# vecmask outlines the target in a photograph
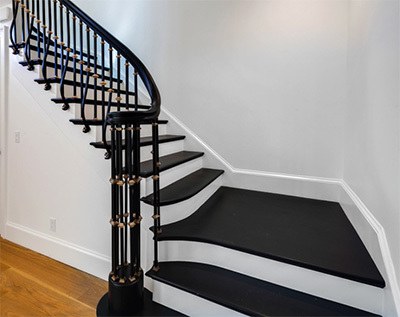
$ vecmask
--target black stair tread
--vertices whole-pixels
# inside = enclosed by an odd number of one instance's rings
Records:
[[[58,83],[60,82],[60,78],[50,78],[48,79],[49,83]],[[74,82],[71,80],[64,80],[64,84],[70,86],[74,86]],[[34,81],[39,84],[44,84],[47,82],[43,79],[35,79]],[[120,94],[121,96],[125,96],[126,95],[126,91],[124,90],[120,90]],[[95,86],[93,84],[89,84],[87,88],[93,90]],[[97,85],[97,91],[100,92],[102,91],[102,86]],[[129,90],[128,95],[133,96],[135,95],[135,93]],[[76,82],[76,86],[79,87],[81,87],[81,83],[80,82]],[[114,96],[118,95],[116,93],[117,91],[115,87],[114,88]],[[105,91],[108,92],[106,91],[110,88],[109,87],[105,87]],[[86,85],[87,84],[83,83],[83,87],[86,87]]]
[[[156,272],[153,269],[146,274],[156,280],[198,296],[229,308],[251,316],[379,316],[358,309],[280,286],[267,282],[214,266],[204,264],[189,262],[160,262],[160,271]]]
[[[160,192],[160,206],[164,206],[180,202],[190,198],[194,196],[210,184],[221,175],[225,172],[223,170],[219,170],[204,168],[202,168],[164,188]],[[154,201],[152,200],[154,199],[153,194],[146,196],[141,200],[148,204],[153,205]]]
[[[110,106],[113,107],[119,107],[122,109],[126,109],[128,105],[129,110],[130,109],[135,109],[136,105],[131,103],[127,105],[126,103],[122,102],[111,102]],[[65,102],[69,104],[81,104],[81,99],[79,98],[65,98]],[[50,99],[57,104],[61,104],[64,103],[62,98],[52,98],[54,99]],[[91,99],[86,99],[85,101],[85,105],[93,105],[95,104],[95,100]],[[137,109],[150,109],[151,106],[145,105],[137,105]],[[96,102],[97,106],[100,107],[102,106],[102,102],[99,98]],[[79,121],[76,121],[76,119],[69,120],[75,124],[79,124]],[[104,104],[105,108],[107,108],[109,104],[107,100],[105,100]],[[103,124],[102,123],[101,119],[95,120],[101,122],[97,125],[99,125]]]
[[[225,187],[221,187],[208,201],[189,217],[178,222],[164,226],[159,236],[159,240],[185,240],[205,242],[215,244],[329,274],[382,288],[385,286],[385,282],[361,240],[342,209],[338,203],[240,189]]]
[[[160,135],[159,138],[159,144],[164,143],[176,141],[185,139],[185,135],[171,135],[165,134],[167,135]],[[103,142],[92,142],[89,144],[95,147],[95,148],[99,148],[103,149],[112,147],[111,146],[111,142],[107,140],[107,146],[105,146]],[[152,138],[151,136],[147,136],[145,137],[141,137],[140,140],[140,146],[147,146],[152,144]],[[125,140],[122,141],[122,145],[124,148],[125,144]]]
[[[88,119],[85,121],[82,119],[70,119],[70,123],[71,122],[76,125],[83,125],[87,124],[90,126],[99,126],[103,125],[103,120],[99,119]],[[169,122],[166,120],[157,120],[158,124],[166,124]],[[152,122],[147,122],[149,123],[140,123],[143,124],[149,124]]]
[[[190,161],[203,156],[205,154],[202,152],[185,151],[181,151],[169,155],[161,156],[159,160],[161,164],[160,168],[160,172],[164,171],[179,165]],[[153,173],[153,160],[149,160],[141,163],[141,173],[140,173],[142,177],[150,177]]]

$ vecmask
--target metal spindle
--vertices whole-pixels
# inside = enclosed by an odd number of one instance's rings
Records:
[[[74,52],[73,59],[73,97],[74,99],[78,99],[77,94],[77,57],[78,59],[77,50],[77,28],[76,24],[77,22],[77,18],[75,14],[74,14],[72,20],[73,18],[73,54]]]
[[[101,84],[100,82],[101,88],[101,92],[102,110],[102,119],[104,123],[105,121],[105,103],[105,84],[106,86],[105,77],[105,42],[102,38],[101,43],[101,63],[102,67],[101,72]]]
[[[94,55],[93,59],[94,61],[94,72],[93,76],[94,80],[94,118],[97,119],[97,103],[98,99],[97,92],[97,83],[99,76],[97,73],[97,67],[98,69],[97,60],[97,40],[98,36],[95,32],[93,36]],[[89,54],[90,54],[89,50],[88,53]]]
[[[34,67],[32,61],[31,45],[31,41],[30,40],[32,35],[35,17],[34,11],[35,13],[34,4],[35,4],[34,0],[28,0],[27,3],[26,14],[27,12],[28,29],[27,40],[26,38],[24,53],[26,60],[28,64],[28,68],[26,68],[30,71],[34,70]]]
[[[125,66],[125,106],[128,111],[129,109],[129,67],[130,65],[128,61],[126,59]]]
[[[125,248],[124,246],[123,223],[124,206],[123,191],[123,186],[124,182],[122,172],[122,156],[123,152],[122,145],[122,127],[117,125],[117,136],[116,140],[117,144],[117,150],[116,159],[117,171],[118,183],[117,181],[118,189],[118,203],[119,229],[120,248],[119,253],[119,267],[123,266],[124,256],[124,252]],[[122,271],[123,270],[119,270],[118,273],[119,279],[123,278]]]
[[[134,93],[135,93],[134,97],[135,111],[138,111],[138,74],[136,70],[135,69],[134,76]]]
[[[80,61],[79,60],[80,68],[80,97],[82,101],[83,95],[83,88],[84,90],[83,84],[84,80],[83,79],[83,68],[84,64],[83,57],[83,23],[84,22],[80,21],[79,26],[79,37]]]
[[[26,0],[21,0],[21,21],[22,39],[22,43],[25,43],[26,41],[26,31],[25,27],[26,27],[25,21],[25,17],[24,10],[26,6],[24,1]]]
[[[121,56],[119,52],[118,51],[116,58],[117,56],[117,95],[116,99],[117,103],[117,111],[119,111],[121,110],[121,106],[120,106],[122,98],[121,97],[121,60]]]
[[[41,58],[41,37],[40,26],[41,22],[40,17],[40,1],[38,0],[36,0],[36,20],[37,38],[37,56],[39,61]]]
[[[141,266],[140,245],[140,224],[142,217],[141,218],[140,201],[140,139],[140,125],[136,123],[133,126],[133,138],[134,142],[133,151],[133,161],[134,165],[133,172],[137,180],[133,187],[133,208],[135,212],[135,221],[136,225],[134,228],[134,241],[130,242],[134,244],[134,252],[136,260],[135,262],[135,275],[136,277],[140,275]]]
[[[154,212],[153,216],[154,222],[154,257],[153,270],[157,271],[159,270],[158,253],[158,236],[161,232],[160,225],[161,225],[160,218],[159,193],[160,187],[159,178],[159,169],[160,165],[159,160],[159,152],[158,129],[158,124],[156,121],[152,123],[152,137],[153,169],[153,196]]]
[[[54,44],[54,72],[55,78],[58,78],[58,72],[59,68],[58,63],[58,38],[59,40],[58,32],[58,28],[57,9],[57,0],[53,0],[54,4],[53,10],[54,12],[54,21],[53,30],[54,34],[53,38]]]

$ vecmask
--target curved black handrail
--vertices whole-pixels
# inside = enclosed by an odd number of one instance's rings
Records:
[[[128,117],[133,121],[140,120],[144,118],[149,120],[157,118],[160,112],[161,98],[158,88],[152,76],[146,67],[142,62],[132,51],[95,21],[84,12],[70,0],[62,0],[61,3],[77,16],[82,21],[95,32],[104,39],[104,40],[118,51],[133,65],[146,88],[149,94],[151,101],[151,108],[144,112],[129,111],[129,113],[123,115],[124,119]]]

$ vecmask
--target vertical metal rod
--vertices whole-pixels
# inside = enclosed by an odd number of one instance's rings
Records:
[[[60,45],[62,49],[61,51],[62,51],[61,61],[64,62],[64,47],[66,52],[65,57],[65,64],[63,64],[62,73],[60,84],[60,92],[63,102],[62,110],[66,110],[70,108],[69,104],[66,99],[65,94],[65,81],[66,75],[68,71],[68,67],[70,59],[71,48],[70,47],[70,12],[68,8],[66,8],[66,17],[67,39],[67,43],[64,43],[63,28],[64,30],[63,24],[61,29],[62,39],[63,39]],[[61,22],[63,23],[62,19]],[[63,12],[60,13],[63,14]]]
[[[116,128],[117,130],[117,140],[116,138],[117,146],[116,161],[117,173],[118,181],[123,183],[122,166],[122,157],[123,153],[122,142],[122,128],[119,124]],[[118,185],[118,207],[117,205],[118,210],[119,222],[123,223],[124,206],[123,201],[123,187]],[[119,228],[119,238],[120,242],[119,259],[119,263],[121,267],[124,262],[124,245],[123,228]],[[123,278],[122,274],[118,277]]]
[[[28,68],[26,68],[30,71],[34,70],[34,67],[31,60],[32,56],[31,55],[31,40],[30,40],[32,35],[34,22],[35,18],[34,11],[34,0],[28,0],[27,5],[27,21],[29,21],[28,29],[28,33],[25,45],[24,54],[28,64]]]
[[[159,197],[160,193],[159,192],[160,188],[159,177],[159,152],[158,129],[158,124],[155,120],[152,125],[152,141],[153,163],[153,196],[154,212],[153,216],[154,222],[154,257],[153,270],[157,271],[159,270],[158,253],[158,235],[161,231],[160,226],[160,210],[159,201],[160,203]]]
[[[47,28],[46,21],[46,2],[43,0],[41,1],[42,5],[42,33],[43,51],[43,55],[47,54],[46,53],[45,51],[46,49],[46,26]],[[39,32],[40,32],[39,28],[38,31]]]
[[[112,188],[111,186],[112,192],[111,199],[112,219],[111,217],[112,225],[112,271],[111,273],[113,278],[117,274],[118,259],[118,229],[115,225],[117,221],[117,205],[118,207],[117,198],[117,192],[116,177],[117,173],[116,168],[116,136],[115,127],[114,124],[111,128],[111,180]],[[104,128],[106,128],[106,124],[104,124]]]
[[[41,57],[41,40],[40,23],[41,23],[40,18],[40,1],[38,0],[36,0],[36,19],[37,37],[37,56],[40,61]]]
[[[80,68],[80,97],[82,101],[83,95],[83,82],[84,84],[83,75],[83,67],[84,63],[83,58],[83,23],[84,22],[80,21],[79,26],[79,33],[80,33],[79,37],[80,43],[79,47],[80,51],[80,62],[79,60]]]
[[[26,27],[25,18],[24,9],[26,8],[25,1],[23,0],[21,0],[21,18],[22,36],[22,42],[25,43],[26,41]]]
[[[97,41],[98,35],[95,33],[94,32],[93,38],[94,54],[93,58],[94,66],[94,76],[93,74],[94,82],[94,118],[97,119],[97,105],[98,98],[97,93],[97,84],[99,75],[97,73],[98,66],[97,63]],[[89,54],[90,54],[89,50],[88,53]]]
[[[138,111],[138,74],[136,70],[134,72],[134,93],[135,93],[134,97],[135,111]]]
[[[128,61],[126,59],[125,61],[125,99],[126,109],[129,110],[129,67],[130,65]]]
[[[65,44],[64,37],[64,27],[63,10],[63,6],[61,2],[60,3],[59,9],[60,19],[60,44],[59,42],[60,48],[60,61],[62,72],[63,74],[64,72],[64,48]]]
[[[119,52],[118,51],[116,58],[117,56],[117,100],[117,111],[120,111],[121,109],[120,105],[121,103],[121,65],[121,56]]]
[[[51,7],[52,0],[48,0],[48,6],[49,24],[47,25],[43,24],[42,29],[43,27],[43,34],[45,47],[43,59],[42,64],[42,71],[43,77],[46,83],[44,89],[46,90],[50,90],[51,86],[48,80],[47,71],[47,59],[50,50],[51,36],[53,33],[52,28]],[[49,37],[46,37],[46,29],[48,29],[47,33]],[[45,13],[44,11],[44,15],[45,17]],[[45,6],[42,7],[45,8]]]
[[[102,66],[101,73],[101,85],[102,89],[101,90],[102,110],[102,119],[104,123],[105,121],[105,42],[102,38],[101,43],[101,68]]]
[[[58,41],[59,37],[58,36],[57,9],[57,0],[54,0],[54,5],[53,9],[54,13],[54,24],[53,28],[54,36],[53,38],[54,42],[54,74],[57,79],[58,76],[58,69],[59,71],[58,62]]]
[[[19,53],[18,41],[17,32],[17,22],[19,5],[19,1],[15,0],[12,1],[13,19],[10,28],[10,40],[12,44],[13,50],[13,54],[16,55]]]
[[[73,18],[73,53],[74,51],[73,60],[73,97],[76,98],[77,98],[77,56],[78,58],[77,51],[77,28],[76,24],[77,22],[77,18],[74,13],[72,20]]]
[[[133,206],[135,214],[135,221],[136,225],[134,228],[134,236],[133,234],[134,241],[129,242],[134,243],[134,247],[135,265],[135,275],[139,277],[141,267],[140,244],[141,241],[140,236],[140,224],[141,220],[140,199],[140,151],[140,126],[137,122],[133,126],[133,138],[134,142],[133,149],[133,163],[134,165],[133,172],[137,179],[133,187]]]

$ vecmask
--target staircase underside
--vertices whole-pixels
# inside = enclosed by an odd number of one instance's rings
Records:
[[[189,217],[173,224],[163,226],[159,240],[180,240],[204,242],[218,245],[314,270],[378,287],[384,287],[385,283],[364,245],[338,203],[322,201],[232,188],[221,187],[200,209]]]

